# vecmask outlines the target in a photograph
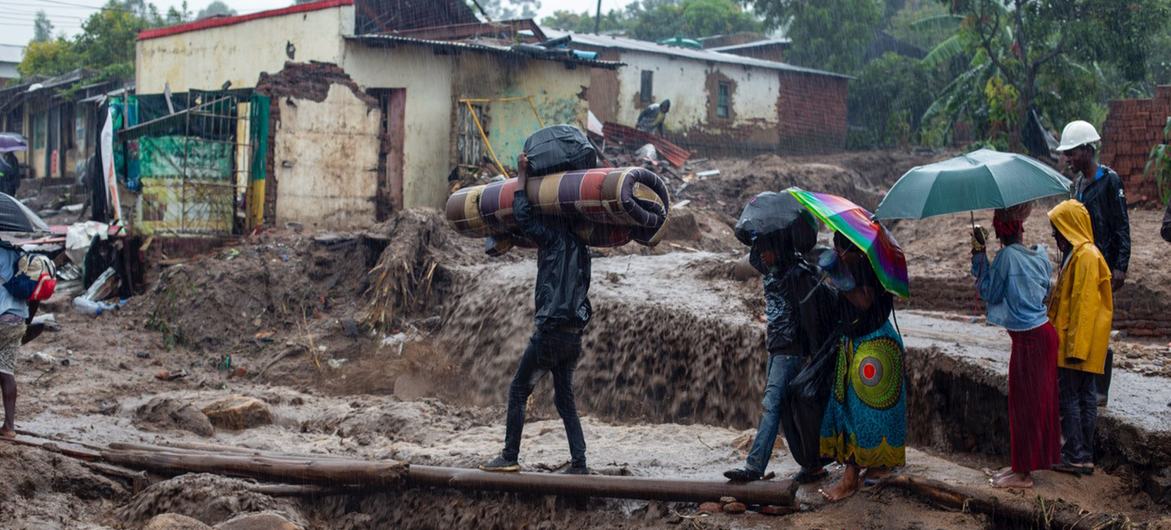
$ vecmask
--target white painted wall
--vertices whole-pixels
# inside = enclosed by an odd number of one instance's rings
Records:
[[[706,85],[707,74],[718,71],[737,84],[732,100],[735,125],[752,122],[758,126],[778,124],[777,104],[780,88],[778,71],[730,64],[710,63],[688,59],[634,51],[622,51],[619,60],[627,65],[618,69],[619,91],[618,122],[632,125],[636,123],[641,108],[637,106],[637,96],[641,88],[641,70],[654,71],[653,100],[670,99],[672,104],[666,123],[667,130],[680,132],[689,128],[703,126],[707,123],[709,112],[709,96]]]
[[[299,99],[290,104],[288,98],[279,99],[281,120],[274,141],[274,157],[277,186],[276,214],[277,222],[294,221],[329,228],[350,228],[368,226],[375,221],[374,200],[377,192],[380,112],[355,96],[347,86],[331,85],[327,98],[320,103]]]
[[[228,80],[234,89],[255,87],[260,72],[278,73],[288,59],[286,45],[291,42],[295,48],[294,61],[299,62],[317,61],[338,63],[344,47],[342,36],[353,32],[354,14],[352,5],[253,20],[247,22],[139,41],[136,47],[136,91],[143,94],[162,93],[167,82],[173,92],[185,92],[191,89],[205,90],[218,89]]]
[[[404,122],[403,193],[404,206],[408,208],[420,206],[442,208],[448,195],[446,175],[451,171],[450,143],[453,118],[452,61],[450,56],[438,55],[428,48],[406,45],[390,48],[372,48],[362,44],[350,43],[345,48],[345,52],[340,64],[362,88],[406,88],[406,96]]]

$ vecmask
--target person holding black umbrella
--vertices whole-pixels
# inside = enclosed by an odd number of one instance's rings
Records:
[[[803,468],[793,479],[799,483],[812,483],[827,476],[819,456],[819,440],[802,441],[793,406],[812,406],[806,403],[794,404],[787,399],[790,383],[822,347],[829,337],[836,307],[836,293],[819,279],[819,270],[803,257],[813,249],[817,236],[817,221],[790,193],[764,192],[755,197],[745,208],[736,227],[737,238],[750,245],[750,262],[762,274],[766,306],[767,327],[765,347],[768,353],[765,390],[760,421],[745,467],[726,471],[723,476],[735,482],[760,481],[769,462],[777,435],[782,429],[793,457]],[[820,414],[814,414],[813,425],[803,426],[812,434],[820,430]],[[820,403],[819,411],[824,411],[824,403]]]

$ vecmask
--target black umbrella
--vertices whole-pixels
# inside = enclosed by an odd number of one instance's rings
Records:
[[[36,214],[15,198],[6,194],[0,193],[0,232],[16,232],[27,233],[50,232],[49,226]]]
[[[786,230],[798,219],[804,219],[812,225],[814,221],[806,208],[797,201],[789,192],[763,192],[755,196],[746,204],[734,229],[735,237],[744,244],[751,246],[758,240],[768,238]]]

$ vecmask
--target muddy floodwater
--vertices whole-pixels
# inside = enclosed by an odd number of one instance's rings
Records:
[[[506,389],[532,327],[533,252],[518,249],[496,260],[482,256],[480,242],[457,237],[435,212],[408,212],[383,225],[350,234],[272,231],[152,271],[150,291],[116,312],[90,317],[69,312],[67,300],[48,304],[63,327],[22,349],[18,363],[20,430],[98,448],[120,443],[214,445],[301,455],[336,456],[471,468],[497,454],[503,444]],[[725,221],[740,196],[712,185],[679,213],[692,215],[691,230],[653,249],[632,246],[597,252],[590,294],[595,310],[575,380],[591,469],[606,475],[722,480],[722,471],[743,465],[760,412],[766,359],[760,278],[749,268]],[[902,473],[972,490],[1005,502],[1110,515],[1115,527],[1171,528],[1171,364],[1166,337],[1146,324],[1166,286],[1153,271],[1171,258],[1166,250],[1136,250],[1130,295],[1120,294],[1124,328],[1114,342],[1118,358],[1110,404],[1098,420],[1099,471],[1088,478],[1038,471],[1034,491],[1001,491],[988,488],[988,474],[1007,465],[1007,335],[983,322],[966,274],[966,252],[946,231],[964,224],[948,218],[933,231],[905,223],[894,228],[911,255],[912,298],[895,313],[907,345],[910,446]],[[842,503],[825,504],[815,483],[798,490],[799,512],[787,515],[700,513],[695,503],[627,501],[414,488],[290,494],[247,480],[207,474],[118,476],[90,464],[35,447],[0,444],[0,528],[231,528],[250,517],[321,529],[430,528],[992,528],[1035,526],[1030,523],[941,508],[923,495],[872,485]],[[528,472],[555,472],[568,465],[568,447],[548,381],[535,390],[522,443],[521,463]],[[795,173],[829,183],[856,170],[785,162],[773,170],[743,167],[727,178],[782,183]],[[227,398],[245,399],[262,412],[240,428],[226,428],[208,407]],[[783,478],[798,470],[779,440],[768,470]],[[869,173],[842,190],[864,196],[888,177]],[[1131,219],[1139,228],[1158,223],[1154,212],[1137,212]],[[404,290],[387,289],[385,270],[408,271],[391,279]],[[157,374],[184,369],[188,376],[164,381]],[[832,481],[842,469],[830,466]]]

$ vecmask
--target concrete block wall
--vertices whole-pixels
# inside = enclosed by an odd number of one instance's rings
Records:
[[[847,79],[834,77],[785,72],[780,74],[780,92],[778,106],[780,129],[780,151],[794,153],[815,153],[839,151],[844,149],[847,129]]]
[[[1158,194],[1154,180],[1144,175],[1144,169],[1151,150],[1155,145],[1163,142],[1163,130],[1171,113],[1171,85],[1157,87],[1155,98],[1115,100],[1109,102],[1109,114],[1102,131],[1102,147],[1100,161],[1118,172],[1123,181],[1130,203],[1142,203],[1157,200]]]

